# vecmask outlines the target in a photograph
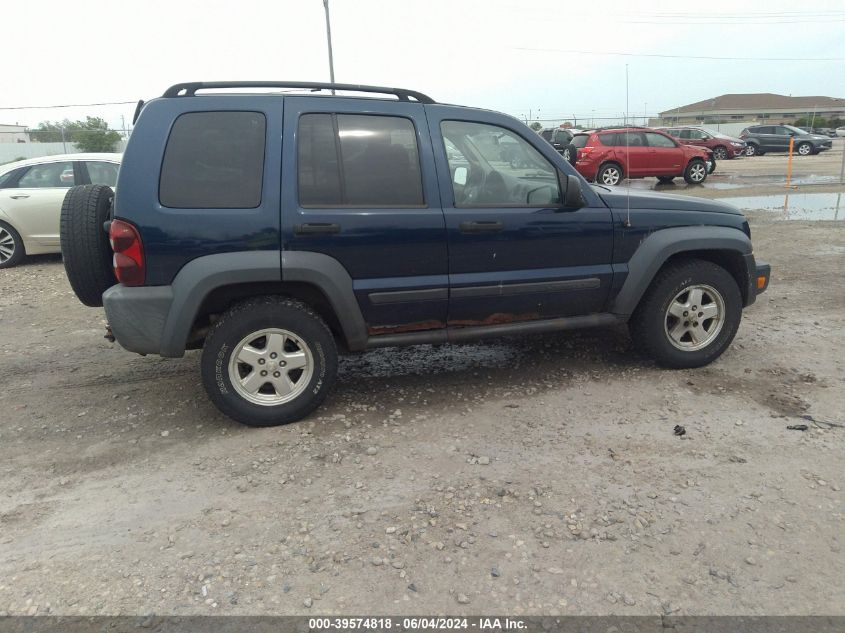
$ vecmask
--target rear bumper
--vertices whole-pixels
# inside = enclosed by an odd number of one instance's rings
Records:
[[[173,299],[172,286],[128,287],[116,284],[103,294],[103,305],[114,337],[124,349],[141,354],[160,354],[165,326]]]

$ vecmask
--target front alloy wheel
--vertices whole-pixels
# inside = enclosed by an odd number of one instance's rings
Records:
[[[798,145],[797,150],[799,155],[804,156],[810,155],[812,152],[812,145],[809,143],[802,143]]]
[[[685,180],[690,184],[701,184],[706,180],[708,172],[708,165],[702,160],[695,160],[689,164],[685,172]]]
[[[719,146],[713,149],[714,158],[719,161],[726,160],[727,158],[727,150],[723,147]]]
[[[725,307],[724,297],[714,288],[707,285],[693,285],[679,292],[670,303],[665,315],[664,324],[665,332],[672,345],[683,351],[695,351],[708,346],[719,334],[724,323]]]

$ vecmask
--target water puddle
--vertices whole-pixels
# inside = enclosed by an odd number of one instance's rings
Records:
[[[719,200],[736,206],[743,210],[775,212],[777,219],[786,220],[845,220],[845,193],[787,193],[780,195],[752,196],[719,198]]]

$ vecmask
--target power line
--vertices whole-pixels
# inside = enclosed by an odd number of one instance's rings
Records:
[[[91,107],[98,106],[121,105],[133,105],[137,103],[137,99],[132,101],[109,102],[78,104],[43,105],[29,106],[0,107],[0,110],[18,110],[41,109],[67,108],[72,107]]]
[[[737,61],[764,61],[787,62],[826,62],[845,61],[845,57],[829,58],[780,58],[758,57],[729,57],[694,55],[680,55],[637,53],[610,51],[590,51],[570,49],[560,49],[525,47],[508,47],[512,50],[518,50],[534,52],[545,52],[575,54],[592,55],[663,58],[672,59],[691,59]]]

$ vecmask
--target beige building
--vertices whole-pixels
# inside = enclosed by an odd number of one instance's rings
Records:
[[[30,142],[29,136],[26,132],[26,126],[6,124],[0,124],[0,143],[26,143]]]
[[[675,108],[659,113],[661,125],[691,125],[727,122],[791,123],[799,118],[816,116],[825,119],[834,118],[845,119],[845,99],[822,96],[808,96],[796,97],[767,93],[755,94],[728,94]]]

